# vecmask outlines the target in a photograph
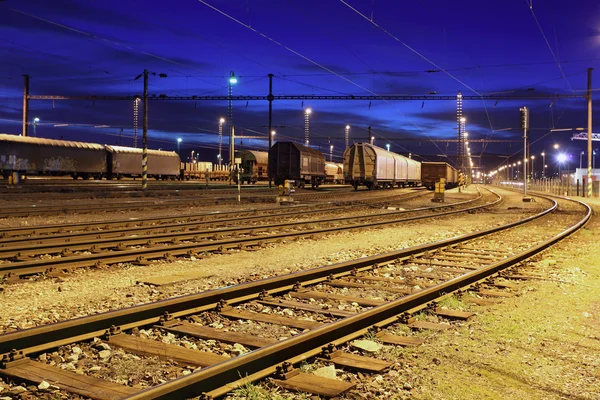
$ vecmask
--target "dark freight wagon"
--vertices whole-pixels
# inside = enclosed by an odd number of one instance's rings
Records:
[[[241,162],[240,166],[241,170],[240,179],[243,184],[245,182],[254,184],[258,181],[268,180],[268,152],[249,150],[243,150],[236,152],[235,158],[241,158]],[[237,183],[237,175],[234,170],[233,180]]]
[[[142,149],[118,146],[107,145],[106,148],[108,160],[109,171],[107,174],[108,179],[126,177],[135,177],[142,176]],[[153,177],[157,179],[174,179],[180,177],[180,158],[176,152],[155,150],[147,150],[148,158],[148,167],[147,171],[148,177]]]
[[[450,165],[444,162],[424,162],[421,164],[422,184],[432,191],[435,187],[435,183],[439,182],[442,177],[446,180],[445,188],[450,189],[458,186],[458,171]]]
[[[268,170],[276,185],[283,184],[285,180],[296,180],[296,187],[303,187],[308,184],[315,188],[322,184],[325,180],[325,157],[321,152],[299,144],[291,142],[276,142],[269,150]]]
[[[80,142],[29,137],[5,134],[0,134],[0,170],[5,179],[14,172],[21,174],[38,175],[70,175],[75,178],[80,177],[85,179],[92,178],[100,179],[105,175],[106,167],[106,159],[104,145]]]

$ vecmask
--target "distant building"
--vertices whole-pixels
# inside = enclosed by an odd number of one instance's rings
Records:
[[[573,176],[574,182],[578,182],[576,181],[579,180],[579,182],[583,182],[583,178],[587,179],[587,168],[576,168],[575,173]],[[600,169],[596,168],[597,169],[592,169],[592,181],[600,181]]]

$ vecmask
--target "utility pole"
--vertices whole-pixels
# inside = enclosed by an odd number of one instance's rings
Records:
[[[144,77],[143,102],[144,102],[143,119],[143,144],[142,157],[142,190],[146,192],[148,181],[147,173],[148,151],[148,71],[146,68],[143,73]]]
[[[23,117],[22,136],[28,136],[28,125],[29,103],[29,75],[23,75],[24,79],[24,87],[23,110]]]
[[[588,81],[587,96],[588,118],[587,154],[587,160],[588,164],[587,173],[587,197],[590,198],[592,197],[592,137],[592,72],[593,68],[588,68]]]
[[[269,80],[269,93],[267,97],[269,105],[269,109],[268,136],[269,136],[268,147],[269,151],[272,146],[273,135],[272,134],[272,105],[274,97],[272,91],[272,80],[274,75],[272,74],[268,74]],[[268,177],[269,181],[269,188],[273,187],[272,186],[272,178],[270,173]]]

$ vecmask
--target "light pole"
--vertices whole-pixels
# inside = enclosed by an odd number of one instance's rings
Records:
[[[309,144],[309,117],[312,112],[311,108],[306,108],[305,113],[305,146],[308,146]]]
[[[193,150],[192,149],[191,154],[190,162],[193,162],[194,160],[194,155],[195,151]]]
[[[534,165],[535,155],[532,155],[531,158],[531,170],[530,168],[531,179],[535,179],[535,172]]]
[[[349,134],[350,126],[348,123],[345,127],[345,147],[348,148],[349,146]]]
[[[179,156],[180,152],[180,143],[182,142],[182,138],[178,137],[180,138],[177,138],[177,153]]]
[[[546,155],[545,152],[542,152],[541,155],[543,159],[542,177],[543,180],[545,177],[545,168],[546,170],[545,155]]]
[[[520,179],[520,169],[521,161],[518,161],[517,164],[517,181],[521,180]]]
[[[595,157],[598,149],[595,149],[593,152],[593,164],[592,168],[595,169]]]
[[[276,132],[277,131],[273,130],[271,132],[271,142],[273,141],[276,134]]]
[[[582,169],[582,157],[585,153],[586,152],[582,151],[580,153],[580,164],[579,168]]]
[[[390,151],[390,144],[388,144],[390,143],[386,144],[386,147],[387,151]]]
[[[35,117],[33,121],[33,136],[36,137],[36,129],[38,124],[40,120],[38,117]]]
[[[371,136],[370,140],[370,144],[373,145],[374,143],[375,137],[373,136]]]
[[[230,71],[230,75],[228,81],[228,118],[229,140],[229,164],[231,168],[233,168],[234,160],[234,131],[232,109],[232,88],[235,83],[237,83],[237,79],[235,76],[233,71]]]
[[[332,158],[333,148],[334,147],[331,143],[329,151],[330,150],[329,154],[330,156],[330,162],[332,162]]]
[[[223,124],[225,121],[225,119],[224,118],[220,118],[219,121],[219,138],[218,157],[218,165],[221,166],[222,162],[222,132]]]

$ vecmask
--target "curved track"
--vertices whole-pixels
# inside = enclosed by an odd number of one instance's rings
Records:
[[[216,313],[225,318],[260,319],[262,314],[245,311],[244,306],[250,302],[297,310],[303,309],[327,315],[330,323],[309,325],[296,318],[272,318],[270,322],[306,328],[304,332],[283,340],[255,340],[261,337],[259,331],[235,336],[235,341],[245,340],[256,350],[225,361],[211,363],[208,356],[196,356],[204,359],[204,368],[175,380],[138,392],[128,392],[128,399],[181,398],[203,395],[205,399],[221,395],[247,382],[258,380],[276,373],[277,383],[284,387],[299,387],[307,378],[292,366],[310,357],[321,355],[336,364],[348,366],[348,356],[341,350],[346,343],[371,331],[383,342],[407,344],[410,340],[385,332],[395,324],[416,324],[410,317],[442,297],[467,290],[479,294],[472,299],[502,295],[489,288],[509,288],[511,284],[497,275],[504,270],[540,252],[584,226],[591,216],[591,208],[579,202],[577,211],[560,212],[555,201],[552,206],[543,212],[505,225],[407,249],[197,294],[176,298],[7,334],[0,336],[0,353],[5,352],[3,375],[20,376],[24,365],[34,369],[38,363],[28,360],[24,356],[66,344],[101,336],[109,329],[107,341],[115,346],[139,343],[120,332],[157,323],[165,331],[227,341],[235,332],[228,333],[204,326],[201,317],[196,317],[187,322],[176,319],[201,313]],[[353,293],[353,309],[345,312],[333,307],[323,307],[338,299],[348,301],[350,297],[336,294],[335,287],[361,291]],[[531,238],[527,225],[543,223],[552,227],[536,238]],[[377,360],[366,358],[355,362],[365,367],[370,363],[373,372]],[[162,346],[156,355],[170,357],[170,347]],[[389,293],[385,300],[373,298],[373,291]],[[520,245],[507,252],[507,244],[516,241]],[[152,354],[152,345],[136,351]],[[327,304],[315,306],[314,299],[323,299]],[[429,307],[430,312],[444,313],[435,307]],[[421,285],[414,285],[415,279],[423,280]]]

